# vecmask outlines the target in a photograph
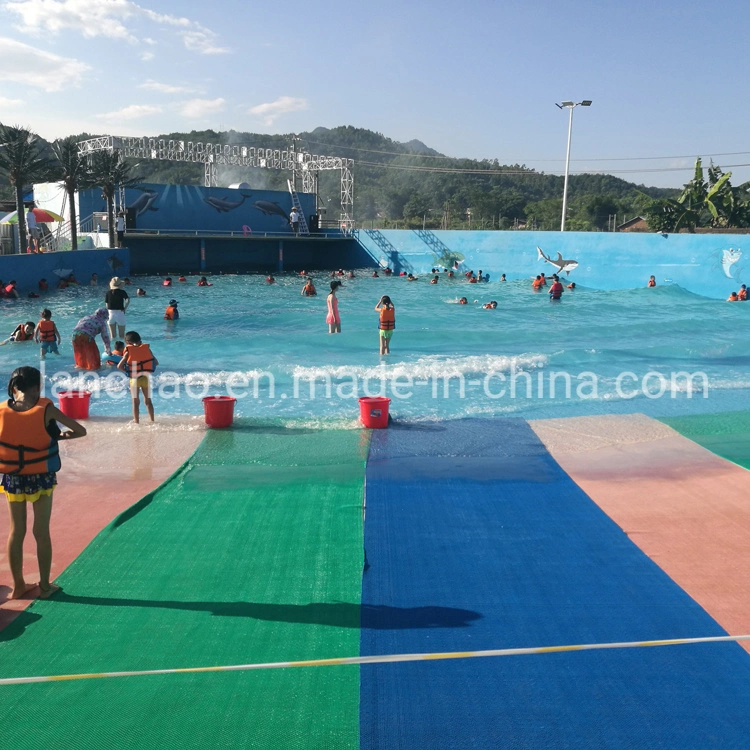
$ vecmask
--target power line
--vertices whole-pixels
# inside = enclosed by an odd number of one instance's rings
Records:
[[[675,159],[694,159],[698,156],[703,159],[727,156],[749,155],[750,151],[741,152],[721,152],[701,155],[696,153],[679,155],[632,157],[605,157],[571,159],[571,162],[600,162],[623,161],[645,161]],[[327,143],[304,139],[307,143],[337,149],[344,149],[368,153],[398,156],[405,156],[426,159],[460,160],[479,161],[483,160],[466,157],[453,157],[442,155],[423,154],[412,152],[399,152],[370,149],[345,145]],[[536,163],[563,162],[565,159],[528,159],[529,162]]]
[[[414,165],[399,165],[386,163],[357,160],[354,166],[365,166],[376,168],[439,174],[454,174],[496,176],[563,176],[563,172],[552,171],[542,172],[530,169],[519,170],[503,169],[481,169],[442,167],[433,167]],[[603,175],[678,172],[693,172],[694,166],[680,167],[649,168],[635,169],[605,170],[576,170],[569,173],[579,175],[588,174]],[[748,167],[750,163],[725,165],[722,169]]]

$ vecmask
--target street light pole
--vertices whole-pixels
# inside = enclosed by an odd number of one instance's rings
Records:
[[[571,145],[572,129],[573,111],[576,106],[584,106],[588,107],[592,104],[592,100],[584,100],[577,103],[570,101],[565,101],[560,104],[555,104],[561,109],[565,108],[569,109],[569,122],[565,168],[564,187],[561,223],[561,232],[565,231],[567,204],[567,200],[569,173],[569,168]]]

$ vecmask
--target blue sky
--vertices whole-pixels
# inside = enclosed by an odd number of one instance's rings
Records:
[[[692,0],[525,2],[458,1],[353,3],[334,0],[277,3],[227,0],[200,3],[145,0],[0,0],[4,22],[0,37],[0,122],[27,125],[49,139],[83,131],[124,135],[148,135],[205,128],[287,133],[341,125],[370,128],[401,142],[418,138],[447,156],[497,159],[504,164],[520,163],[549,173],[563,172],[569,114],[554,107],[555,101],[593,99],[591,108],[574,110],[571,172],[604,171],[644,184],[679,187],[689,179],[696,155],[733,171],[733,185],[750,179],[750,162],[747,42],[750,25],[750,3],[729,0],[709,6]]]

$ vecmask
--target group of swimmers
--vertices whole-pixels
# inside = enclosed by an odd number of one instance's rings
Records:
[[[740,289],[736,292],[732,292],[726,301],[734,302],[735,301],[747,301],[748,295],[746,284],[742,284]]]

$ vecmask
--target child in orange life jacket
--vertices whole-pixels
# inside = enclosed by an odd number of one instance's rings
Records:
[[[390,354],[390,343],[395,327],[395,308],[389,296],[382,297],[374,309],[380,313],[379,322],[380,355]]]
[[[60,588],[50,582],[52,549],[49,530],[53,490],[57,483],[56,473],[60,468],[58,441],[86,436],[85,428],[58,410],[48,398],[41,398],[41,374],[36,368],[20,367],[13,372],[8,385],[9,400],[0,404],[0,484],[9,502],[10,530],[8,541],[8,559],[13,581],[10,599],[20,599],[36,587],[25,583],[23,573],[23,544],[27,526],[27,502],[32,504],[34,513],[33,532],[37,545],[40,597],[47,598]],[[69,430],[61,433],[58,422]],[[21,450],[21,446],[39,446],[32,448]]]
[[[61,337],[55,323],[51,320],[52,314],[49,309],[43,309],[41,313],[41,319],[37,325],[34,334],[35,341],[40,344],[41,348],[40,353],[41,359],[44,360],[47,352],[52,352],[59,355],[58,344],[61,343]]]
[[[125,349],[125,344],[121,341],[116,341],[110,355],[105,354],[102,358],[102,364],[106,366],[117,366],[124,355]]]
[[[13,342],[31,341],[34,337],[34,329],[35,327],[33,321],[28,321],[17,326],[9,337],[0,343],[0,346]]]
[[[170,300],[165,312],[164,319],[167,320],[179,320],[179,312],[177,308],[178,302],[174,299]]]
[[[117,367],[124,371],[129,367],[130,386],[133,403],[133,416],[135,424],[139,424],[140,391],[143,391],[145,404],[149,415],[150,421],[154,422],[154,409],[150,394],[150,379],[158,363],[151,350],[149,345],[142,342],[139,334],[134,331],[126,332],[125,339],[126,343],[125,352]]]

